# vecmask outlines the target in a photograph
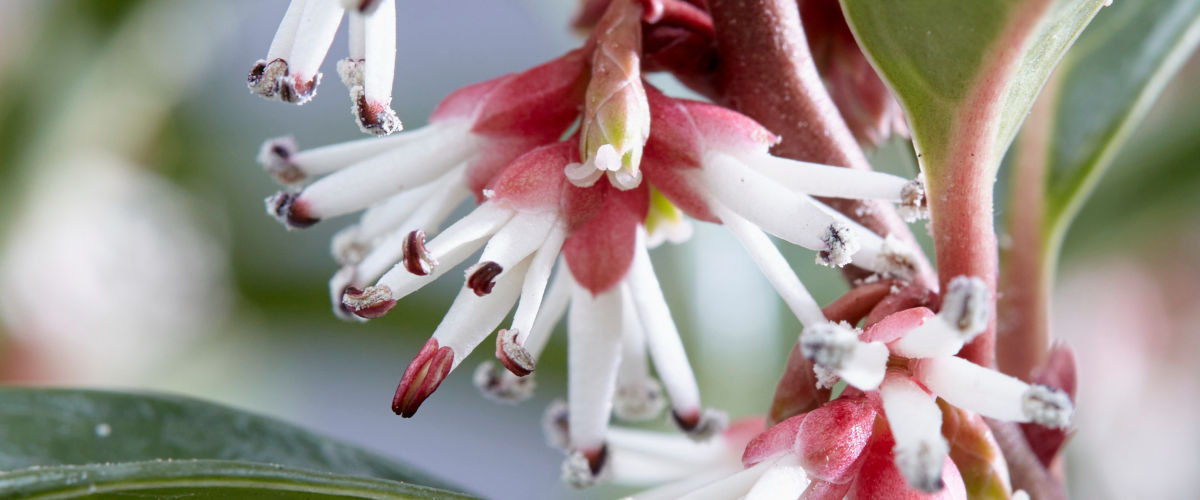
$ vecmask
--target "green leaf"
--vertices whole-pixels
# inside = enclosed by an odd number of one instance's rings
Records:
[[[1200,41],[1200,3],[1193,0],[1119,1],[1102,11],[1066,57],[1048,88],[1045,96],[1051,121],[1045,154],[1047,210],[1043,218],[1047,252],[1055,255],[1066,228],[1130,133],[1141,120],[1167,83]]]
[[[843,11],[861,46],[895,94],[904,109],[931,188],[952,168],[977,167],[991,176],[1049,74],[1070,45],[1106,0],[842,0]]]
[[[0,475],[0,489],[9,497],[60,499],[99,496],[111,497],[124,496],[147,498],[166,498],[181,497],[207,499],[244,498],[269,499],[464,499],[469,497],[430,488],[381,479],[362,478],[297,469],[282,466],[231,461],[205,460],[182,460],[30,468]]]
[[[289,423],[215,404],[178,396],[67,389],[0,388],[0,471],[39,466],[117,462],[136,462],[160,459],[210,459],[268,463],[326,472],[413,482],[441,486],[439,482],[416,470],[367,451],[320,436]]]

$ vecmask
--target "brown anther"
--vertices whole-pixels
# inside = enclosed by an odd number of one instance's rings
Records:
[[[589,450],[581,450],[581,452],[588,462],[589,469],[594,476],[599,476],[603,471],[607,461],[608,453],[608,446],[606,444],[597,449]]]
[[[519,344],[516,339],[519,332],[515,329],[501,329],[497,336],[495,357],[513,374],[522,377],[529,375],[534,369],[534,362],[533,357],[525,347]]]
[[[436,266],[437,262],[425,246],[426,235],[424,231],[420,230],[414,230],[406,237],[402,251],[402,261],[406,270],[415,275],[422,276],[430,274]]]
[[[388,135],[402,130],[403,126],[393,110],[386,104],[378,102],[369,102],[362,86],[351,87],[351,97],[354,104],[353,111],[360,129],[364,132],[376,135]]]
[[[279,191],[265,200],[268,212],[285,225],[286,229],[301,229],[311,226],[321,220],[309,215],[307,205],[299,197],[299,193],[292,193],[284,191]]]
[[[472,289],[477,296],[484,296],[491,293],[495,285],[495,278],[503,271],[503,267],[497,263],[492,261],[486,261],[478,264],[467,271],[468,275],[466,286]]]
[[[430,338],[406,369],[396,391],[392,404],[393,412],[405,418],[413,416],[424,400],[433,393],[450,372],[454,357],[453,351],[449,346],[441,347],[436,339]]]
[[[379,0],[359,0],[357,4],[356,9],[360,14],[368,15],[373,13],[378,7],[382,2]]]
[[[348,287],[342,297],[343,304],[354,314],[362,318],[371,319],[381,317],[391,310],[396,304],[396,300],[392,298],[391,289],[385,285],[376,285],[361,289],[354,287]]]
[[[683,413],[673,409],[671,413],[675,422],[692,440],[699,441],[706,440],[724,429],[728,425],[727,417],[724,413],[712,410],[693,409]]]
[[[306,174],[302,171],[291,161],[297,149],[295,141],[292,137],[287,136],[269,140],[263,144],[258,157],[258,161],[270,175],[282,184],[295,184],[305,180]]]
[[[247,85],[252,93],[267,99],[282,99],[281,95],[283,82],[289,73],[288,65],[285,60],[277,58],[270,61],[260,60],[253,66],[247,77]]]

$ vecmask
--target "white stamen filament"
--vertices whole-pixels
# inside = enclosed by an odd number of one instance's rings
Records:
[[[700,396],[697,384],[677,329],[672,319],[660,285],[654,273],[648,252],[644,244],[646,232],[639,225],[634,257],[624,285],[628,287],[642,324],[651,357],[670,400],[672,408],[678,413],[700,411]]]
[[[381,0],[372,14],[360,14],[352,12],[351,17],[365,16],[363,29],[364,33],[364,50],[363,87],[368,102],[376,102],[386,107],[390,107],[392,89],[395,67],[396,41],[396,17],[395,0]]]
[[[511,209],[486,202],[453,224],[426,245],[430,253],[438,263],[429,274],[421,276],[411,273],[401,261],[380,278],[376,285],[387,286],[391,291],[393,299],[397,300],[433,281],[462,261],[484,245],[487,239],[504,225],[515,214]]]
[[[879,388],[882,403],[887,420],[896,443],[894,450],[894,461],[902,474],[913,488],[929,493],[940,491],[943,487],[942,472],[944,462],[948,454],[948,444],[941,434],[942,414],[933,397],[915,383],[910,377],[890,372]]]
[[[806,358],[834,372],[849,384],[862,390],[874,390],[883,379],[889,355],[888,347],[880,342],[860,342],[854,328],[844,323],[822,322],[806,328],[802,331],[800,338],[801,349]]]
[[[289,56],[291,47],[294,41],[306,0],[292,0],[287,9],[272,41],[269,47],[265,61],[269,62],[275,59],[285,59]]]
[[[423,229],[430,238],[437,233],[441,222],[464,200],[470,195],[463,178],[465,165],[455,168],[440,178],[430,183],[407,190],[365,210],[358,225],[360,238],[364,241],[373,241],[396,230]]]
[[[520,277],[528,266],[528,261],[524,261],[514,266],[512,276],[505,276],[498,280],[491,293],[482,297],[465,288],[461,290],[431,337],[438,340],[440,346],[448,346],[454,351],[454,358],[451,369],[455,369],[474,348],[492,333],[512,308],[519,294],[520,286]]]
[[[527,211],[518,211],[503,227],[490,238],[478,262],[495,262],[504,268],[495,279],[508,273],[508,268],[517,262],[523,260],[537,252],[544,244],[550,231],[558,222],[558,215],[556,211],[535,212]]]
[[[372,249],[357,265],[357,280],[362,283],[369,283],[377,279],[402,259],[404,246],[409,233],[414,230],[423,230],[428,235],[436,233],[441,223],[470,194],[468,189],[457,180],[446,186],[438,186],[442,192],[430,194],[419,208],[390,234],[374,245]],[[359,241],[369,241],[369,235],[364,235],[361,229],[358,235]]]
[[[560,265],[547,290],[531,327],[521,331],[514,321],[514,327],[518,329],[518,343],[522,345],[535,362],[544,349],[555,327],[565,314],[576,284],[565,265]]]
[[[616,417],[628,421],[644,421],[658,416],[666,404],[659,383],[651,377],[644,332],[631,295],[622,286],[622,360],[619,368],[613,412]]]
[[[343,169],[375,156],[431,140],[440,135],[460,135],[469,128],[469,123],[460,120],[433,123],[419,129],[394,135],[384,138],[369,138],[340,143],[297,152],[286,159],[275,159],[274,161],[286,160],[306,176],[311,177],[327,174]],[[279,138],[268,141],[264,144],[264,153],[268,150],[268,146],[283,139]],[[260,163],[266,163],[267,155],[260,154]]]
[[[768,155],[755,155],[744,163],[793,191],[800,192],[811,196],[856,199],[873,199],[894,202],[900,201],[902,190],[911,180],[880,172],[859,170],[794,160]]]
[[[709,206],[722,222],[733,234],[747,251],[764,275],[800,322],[807,327],[827,322],[819,305],[796,275],[778,249],[763,232],[748,221],[717,202],[713,202]]]
[[[942,316],[939,315],[928,319],[921,325],[904,334],[904,336],[889,344],[893,354],[910,358],[922,358],[948,356],[952,356],[962,349],[965,342],[959,331],[953,328]]]
[[[595,450],[603,446],[609,420],[609,415],[616,384],[616,377],[621,355],[621,300],[619,291],[614,289],[595,295],[581,286],[576,286],[573,292],[568,318],[568,377],[569,431],[571,448],[575,450]]]
[[[1042,386],[1032,386],[1014,377],[980,366],[958,357],[949,356],[921,360],[916,368],[914,376],[936,394],[951,404],[995,419],[1019,422],[1034,422],[1053,427],[1067,427],[1074,409],[1065,393]]]
[[[480,138],[462,128],[448,127],[438,129],[443,133],[431,134],[426,141],[416,142],[372,156],[315,182],[302,191],[299,199],[306,203],[309,216],[323,219],[360,210],[398,192],[427,183],[443,175],[456,166],[469,160],[477,151]]]
[[[306,0],[288,59],[290,74],[305,81],[315,78],[335,36],[343,15],[344,11],[337,0]]]
[[[640,456],[694,467],[698,465],[715,464],[728,455],[740,457],[741,450],[732,450],[722,438],[699,442],[683,437],[676,433],[666,433],[618,427],[609,428],[607,441],[613,453],[636,454]]]
[[[566,236],[565,226],[562,221],[557,221],[550,230],[541,247],[535,253],[524,281],[520,299],[513,317],[511,328],[517,330],[516,340],[524,347],[524,342],[528,340],[543,304],[549,282]],[[569,271],[563,270],[559,274],[569,274]],[[565,308],[565,299],[562,304]]]

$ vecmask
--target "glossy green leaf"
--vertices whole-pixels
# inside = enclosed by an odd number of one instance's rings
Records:
[[[136,462],[160,459],[212,459],[267,463],[332,473],[379,478],[440,486],[437,481],[416,470],[373,453],[320,436],[286,422],[195,399],[165,395],[67,389],[0,388],[0,471],[39,466],[117,462]]]
[[[1051,107],[1049,134],[1045,153],[1047,210],[1043,218],[1048,252],[1055,253],[1066,227],[1126,139],[1173,75],[1200,41],[1200,2],[1193,0],[1120,1],[1102,11],[1066,57],[1047,90],[1044,104]]]
[[[915,144],[932,187],[937,177],[963,160],[953,158],[952,148],[971,148],[970,156],[982,162],[982,167],[993,173],[1042,86],[1066,50],[1105,0],[842,0],[843,11],[862,48],[904,107]]]
[[[432,488],[379,479],[354,477],[292,468],[282,466],[233,461],[205,460],[180,460],[30,468],[0,475],[0,491],[9,497],[62,499],[99,496],[110,497],[223,499],[230,498],[279,499],[464,499],[468,497]]]

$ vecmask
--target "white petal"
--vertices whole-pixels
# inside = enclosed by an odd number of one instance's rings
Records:
[[[571,447],[576,450],[595,450],[604,445],[621,353],[621,301],[619,292],[615,289],[593,296],[591,292],[580,286],[576,286],[573,292],[568,319],[568,378],[569,430]]]
[[[466,187],[463,177],[465,166],[459,166],[433,182],[404,191],[364,211],[358,224],[360,237],[369,243],[398,229],[421,229],[431,236],[437,233],[441,223],[470,193]],[[417,217],[412,217],[419,212],[423,215]]]
[[[958,352],[963,347],[964,343],[959,333],[939,315],[929,319],[889,345],[893,353],[904,357],[917,358],[951,356]]]
[[[495,262],[503,266],[507,267],[531,255],[543,246],[551,229],[558,223],[558,214],[553,211],[540,212],[522,211],[517,211],[516,215],[509,220],[488,242],[480,258],[480,262]]]
[[[459,120],[434,123],[416,130],[397,134],[384,138],[369,138],[335,144],[298,152],[293,152],[286,157],[270,157],[260,153],[260,163],[277,162],[285,162],[309,177],[323,175],[337,171],[386,152],[401,151],[423,143],[436,140],[441,136],[462,136],[469,127],[469,123]],[[264,144],[264,151],[270,151],[269,145],[277,143],[281,139],[274,139]]]
[[[398,203],[402,202],[417,201],[422,204],[404,220],[391,229],[391,233],[381,239],[370,233],[377,231],[391,220],[380,220],[386,216],[381,214],[369,221],[371,225],[360,225],[357,236],[360,245],[366,246],[373,242],[373,248],[361,260],[357,266],[358,282],[369,283],[377,279],[401,260],[405,243],[409,233],[414,230],[424,230],[427,235],[436,233],[441,222],[470,195],[469,190],[456,179],[451,179],[452,183],[435,183],[436,193],[427,193],[424,200],[394,200]]]
[[[941,490],[943,486],[942,475],[943,465],[948,453],[948,444],[941,434],[942,414],[933,397],[915,383],[910,377],[896,373],[889,373],[879,389],[885,414],[896,443],[894,450],[896,464],[910,485],[919,490],[932,493]]]
[[[573,185],[580,187],[590,187],[604,175],[604,171],[597,168],[591,161],[584,163],[570,163],[564,167],[564,174]]]
[[[726,500],[740,498],[748,493],[758,481],[772,468],[784,460],[778,459],[764,461],[693,491],[686,495],[680,497],[680,500]]]
[[[820,307],[779,251],[765,234],[748,221],[734,213],[719,203],[713,203],[709,205],[724,224],[734,235],[747,251],[765,276],[801,323],[806,326],[815,325],[826,321]]]

